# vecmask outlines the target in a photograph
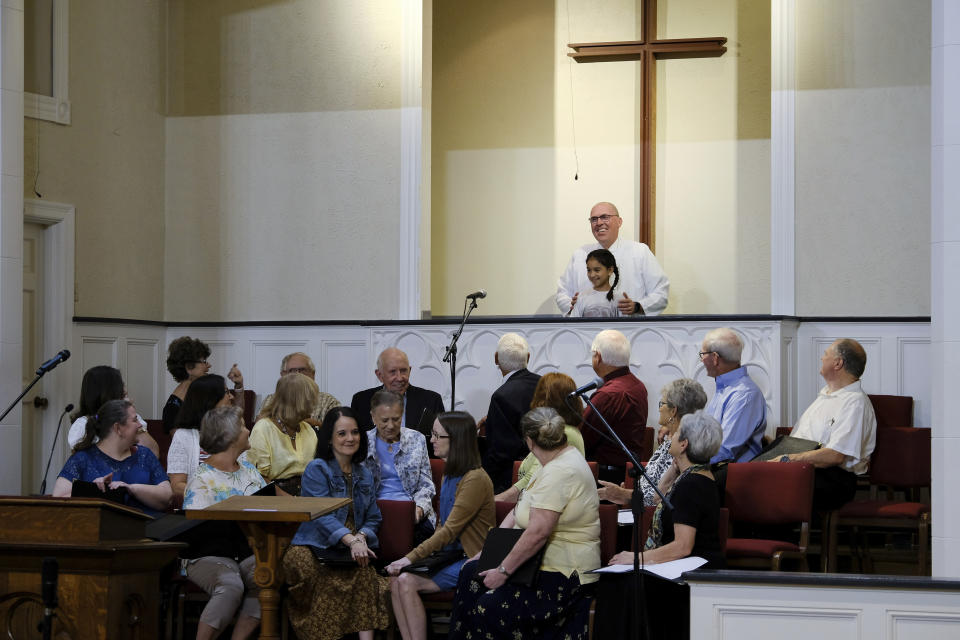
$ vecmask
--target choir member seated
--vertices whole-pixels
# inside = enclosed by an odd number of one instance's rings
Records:
[[[126,504],[154,515],[168,507],[172,493],[169,481],[157,458],[148,448],[141,446],[133,447],[140,428],[135,408],[129,401],[120,399],[107,402],[87,421],[85,434],[64,466],[55,483],[53,496],[66,498],[72,494],[73,482],[79,480],[94,483],[102,492],[122,488],[126,490]]]
[[[201,613],[196,640],[208,640],[218,637],[224,628],[233,623],[232,640],[244,640],[253,636],[260,622],[259,590],[254,581],[255,558],[234,523],[218,523],[236,530],[233,535],[211,536],[198,544],[191,545],[189,553],[183,555],[186,577],[209,594],[210,599]],[[249,431],[244,424],[241,409],[231,406],[213,408],[204,415],[199,432],[199,445],[208,455],[187,483],[184,504],[184,509],[202,509],[236,495],[250,495],[266,485],[255,467],[241,456],[249,447]],[[187,401],[196,388],[194,383],[188,393]]]
[[[164,428],[169,434],[176,426],[176,418],[186,396],[187,390],[194,380],[208,373],[211,367],[208,361],[211,351],[208,345],[200,340],[186,336],[173,340],[169,345],[166,367],[178,384],[164,406],[162,414]],[[234,403],[242,407],[243,399],[243,377],[235,362],[226,376],[234,385],[234,390],[238,392]]]
[[[328,411],[318,434],[317,458],[308,464],[303,474],[302,495],[309,497],[349,497],[352,503],[331,513],[300,525],[283,559],[283,572],[289,586],[288,599],[289,617],[298,638],[333,640],[358,631],[361,640],[373,640],[373,629],[385,629],[389,623],[387,579],[379,577],[370,561],[377,557],[371,549],[378,546],[377,532],[382,519],[376,500],[372,476],[364,464],[368,445],[366,433],[359,427],[353,411],[345,406]]]
[[[660,433],[663,437],[662,443],[652,455],[645,468],[646,474],[650,481],[658,485],[662,477],[674,465],[674,459],[670,452],[673,439],[683,417],[705,407],[707,400],[705,392],[700,384],[694,380],[682,378],[672,381],[663,387],[659,404],[659,417]],[[601,487],[598,492],[601,499],[623,505],[630,505],[632,491],[622,485],[600,480]],[[640,481],[645,506],[654,506],[660,500],[652,485],[642,476],[636,480]]]
[[[167,455],[167,470],[174,496],[182,496],[189,481],[197,471],[199,464],[207,459],[208,454],[200,443],[200,426],[203,418],[212,408],[232,405],[233,396],[226,386],[224,378],[216,374],[207,374],[196,379],[188,389],[184,402],[177,416],[176,426]]]
[[[251,447],[248,456],[268,482],[276,481],[280,489],[290,495],[300,495],[301,477],[306,466],[315,457],[317,442],[316,430],[307,422],[315,406],[319,389],[314,381],[300,373],[280,377],[271,404],[264,407],[252,430],[250,440]]]
[[[552,409],[544,407],[531,410],[520,421],[527,446],[543,466],[532,478],[513,511],[502,521],[501,527],[522,529],[523,533],[498,568],[477,572],[477,562],[468,562],[462,569],[458,583],[450,626],[457,638],[514,637],[588,638],[589,603],[584,586],[597,580],[596,574],[586,573],[600,567],[600,532],[599,505],[593,473],[581,453],[567,443],[563,419]],[[544,551],[540,572],[533,587],[508,581],[512,573],[543,547]]]
[[[683,417],[676,435],[671,440],[669,451],[675,462],[660,480],[660,488],[674,508],[666,510],[661,502],[657,506],[643,555],[643,564],[653,564],[675,560],[693,555],[708,560],[706,568],[723,568],[725,564],[719,534],[719,496],[709,462],[722,443],[723,431],[717,419],[699,410]],[[608,564],[633,564],[634,552],[624,551],[614,556]]]
[[[85,434],[85,429],[88,418],[96,413],[97,409],[110,400],[126,399],[127,391],[123,380],[120,371],[110,366],[95,366],[86,371],[82,380],[79,408],[72,416],[73,422],[68,432],[68,443],[72,449],[78,444]],[[147,431],[147,423],[138,414],[139,429],[136,444],[148,447],[159,458],[159,447],[156,441]]]
[[[438,504],[440,526],[435,534],[404,557],[387,566],[387,572],[396,577],[390,585],[394,612],[403,638],[425,640],[427,636],[427,622],[424,607],[419,594],[450,590],[456,585],[460,570],[468,557],[480,553],[487,533],[495,522],[495,512],[492,481],[481,467],[481,460],[478,448],[476,423],[470,415],[464,412],[440,413],[433,425],[432,439],[435,453],[445,462],[443,479]],[[428,558],[432,553],[447,560],[422,576],[400,570],[412,563]]]
[[[367,438],[370,444],[365,463],[373,476],[377,499],[415,501],[415,543],[419,544],[434,534],[435,518],[433,503],[436,488],[433,482],[426,442],[421,433],[401,426],[403,406],[401,397],[391,391],[378,391],[371,399],[371,417],[375,427],[367,432]]]

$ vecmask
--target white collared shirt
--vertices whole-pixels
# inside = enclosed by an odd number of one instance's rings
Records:
[[[849,385],[832,392],[826,386],[821,389],[816,399],[801,416],[792,432],[792,436],[820,442],[822,446],[842,453],[845,457],[841,467],[858,475],[865,474],[869,468],[869,461],[875,447],[876,419],[872,403],[861,387],[861,382],[857,380]]]

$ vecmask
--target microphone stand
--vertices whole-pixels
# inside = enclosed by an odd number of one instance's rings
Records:
[[[632,452],[624,443],[599,410],[594,405],[589,397],[583,396],[584,401],[600,419],[612,438],[633,464],[632,474],[634,478],[631,500],[631,509],[633,516],[632,534],[634,550],[633,559],[635,599],[636,610],[647,626],[646,631],[646,638],[650,637],[649,619],[645,610],[645,600],[642,596],[644,585],[644,577],[640,570],[640,561],[641,549],[639,541],[639,531],[642,521],[644,509],[642,492],[640,488],[640,476],[647,480],[661,499],[665,508],[673,509],[672,504],[646,474],[645,467],[641,465]],[[633,617],[632,622],[631,638],[639,638],[639,617]]]
[[[0,421],[2,421],[31,389],[43,376],[47,372],[39,369],[33,381],[29,383],[19,395],[0,415]]]
[[[62,412],[59,418],[54,440],[51,449],[50,455],[49,455],[40,489],[40,495],[45,495],[45,491],[47,483],[47,479],[50,467],[61,427],[63,418],[68,412],[73,405],[72,404]]]
[[[464,312],[459,328],[452,337],[451,341],[447,348],[442,361],[449,363],[450,367],[451,387],[451,397],[450,410],[455,411],[456,360],[457,352],[457,343],[462,333],[468,318],[473,309],[479,307],[475,298],[469,298],[469,307],[465,299]]]

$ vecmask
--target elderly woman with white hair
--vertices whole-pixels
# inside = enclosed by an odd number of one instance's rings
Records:
[[[659,422],[664,438],[662,443],[653,454],[645,467],[646,477],[639,477],[645,506],[655,505],[659,499],[651,482],[658,485],[662,477],[675,463],[670,451],[672,440],[678,430],[683,417],[705,407],[707,400],[706,393],[699,383],[691,379],[681,378],[672,381],[663,387],[659,404]],[[630,505],[632,490],[624,487],[622,483],[613,483],[600,480],[601,487],[598,491],[600,499],[623,505]]]
[[[708,560],[706,568],[723,568],[725,564],[718,530],[720,509],[719,496],[709,462],[721,444],[723,432],[721,426],[713,417],[701,410],[682,417],[678,431],[671,441],[669,452],[676,462],[660,480],[660,489],[671,503],[674,509],[664,509],[663,504],[658,504],[643,555],[643,564],[653,564],[671,561],[694,555]],[[608,564],[633,564],[633,552],[625,551],[614,556]]]

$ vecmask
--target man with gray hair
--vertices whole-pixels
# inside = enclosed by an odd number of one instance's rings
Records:
[[[854,339],[838,339],[827,348],[822,356],[820,373],[826,383],[815,400],[800,417],[791,433],[795,437],[822,443],[820,449],[781,456],[780,462],[800,461],[812,463],[815,468],[813,507],[816,512],[836,509],[853,499],[857,485],[857,476],[868,473],[870,459],[875,447],[876,419],[872,403],[862,388],[860,380],[866,365],[866,353],[862,346]]]
[[[526,369],[530,357],[529,345],[523,337],[515,333],[507,333],[499,339],[494,360],[504,379],[501,385],[492,395],[485,421],[485,432],[486,446],[481,464],[493,482],[495,495],[505,491],[511,486],[513,461],[524,459],[528,453],[520,428],[520,419],[529,410],[534,391],[541,376]]]
[[[592,365],[596,374],[603,379],[603,383],[591,397],[591,401],[624,443],[636,455],[640,455],[647,416],[647,392],[643,383],[629,371],[630,344],[625,335],[617,330],[605,330],[596,335],[591,348]],[[618,484],[624,481],[627,458],[617,444],[606,437],[606,429],[591,407],[587,406],[584,412],[582,431],[587,459],[598,463],[600,479]]]
[[[705,410],[722,425],[724,436],[721,446],[710,462],[752,460],[763,448],[762,440],[766,427],[766,403],[762,392],[749,376],[745,367],[740,364],[743,344],[737,333],[728,328],[718,328],[707,333],[702,342],[699,356],[708,375],[715,379],[716,390]]]
[[[298,373],[306,376],[315,381],[316,370],[312,359],[304,352],[294,352],[282,358],[280,375],[284,376]],[[319,427],[328,410],[341,405],[337,398],[327,392],[319,391],[317,402],[308,421],[315,426]],[[272,406],[274,394],[269,394],[263,401],[258,416],[264,413],[264,408]]]

